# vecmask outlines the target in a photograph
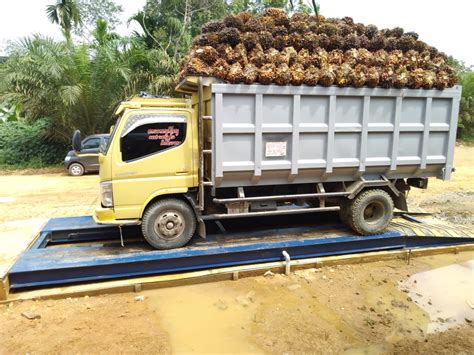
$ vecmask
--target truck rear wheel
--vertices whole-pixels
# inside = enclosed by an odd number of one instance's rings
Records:
[[[195,231],[196,227],[196,221],[194,213],[191,207],[186,203],[178,199],[166,199],[156,202],[147,208],[142,219],[142,232],[145,239],[150,245],[157,249],[171,249],[181,247],[188,243]]]
[[[345,213],[350,226],[353,230],[362,235],[369,235],[378,234],[384,231],[389,224],[393,217],[393,213],[394,205],[391,196],[386,192],[380,189],[365,190],[351,201]]]

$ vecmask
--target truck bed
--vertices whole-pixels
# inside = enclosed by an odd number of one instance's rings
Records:
[[[449,180],[452,168],[461,90],[460,85],[446,90],[320,87],[263,85],[258,84],[248,85],[216,83],[209,79],[206,90],[208,114],[212,116],[212,128],[207,130],[207,141],[212,140],[212,168],[207,169],[207,177],[215,187],[223,187],[345,181],[353,181],[362,178],[377,179],[383,176],[390,179],[417,177],[436,177]]]

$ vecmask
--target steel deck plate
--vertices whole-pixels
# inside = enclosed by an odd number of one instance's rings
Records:
[[[280,227],[276,229],[264,223],[259,227],[243,223],[237,226],[230,225],[231,232],[212,234],[205,239],[195,237],[186,248],[161,251],[153,249],[144,242],[137,226],[123,227],[125,246],[120,246],[119,231],[117,227],[100,225],[95,224],[91,217],[53,218],[47,223],[32,246],[22,255],[9,272],[10,287],[12,291],[41,287],[150,275],[189,271],[284,260],[282,253],[284,249],[295,259],[383,250],[441,246],[474,243],[474,237],[467,230],[422,223],[412,218],[408,221],[401,218],[395,219],[386,233],[373,236],[360,236],[330,219],[323,222],[293,220],[293,225],[281,225],[281,217],[279,221]]]

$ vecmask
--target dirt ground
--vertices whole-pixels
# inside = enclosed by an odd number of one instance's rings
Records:
[[[474,326],[470,318],[442,333],[427,334],[430,317],[399,284],[421,272],[474,259],[473,251],[456,254],[416,258],[408,266],[404,260],[397,260],[296,271],[289,276],[277,275],[261,276],[232,281],[185,286],[134,293],[51,300],[15,302],[0,305],[0,353],[279,353],[414,354],[471,354],[474,348]],[[75,178],[57,172],[37,175],[0,175],[0,238],[4,238],[14,229],[31,221],[53,216],[71,216],[91,213],[98,198],[98,177],[94,175]],[[429,190],[412,190],[409,205],[435,213],[436,217],[472,227],[474,206],[474,147],[457,146],[455,158],[456,173],[449,182],[431,180]],[[437,318],[435,322],[452,322],[448,319]],[[439,289],[447,293],[456,291]]]

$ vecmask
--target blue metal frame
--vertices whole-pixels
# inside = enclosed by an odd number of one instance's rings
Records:
[[[205,240],[196,238],[185,248],[161,251],[153,249],[143,242],[136,227],[124,227],[125,248],[120,247],[117,227],[98,225],[94,223],[91,217],[76,217],[51,219],[40,233],[35,243],[22,255],[9,272],[10,287],[13,291],[31,288],[150,275],[162,274],[285,260],[282,255],[284,249],[295,259],[396,249],[430,247],[474,243],[473,237],[415,237],[407,233],[389,231],[381,235],[367,236],[351,235],[350,231],[339,225],[326,225],[284,228],[250,233],[242,232],[224,236],[220,235],[211,235]]]

